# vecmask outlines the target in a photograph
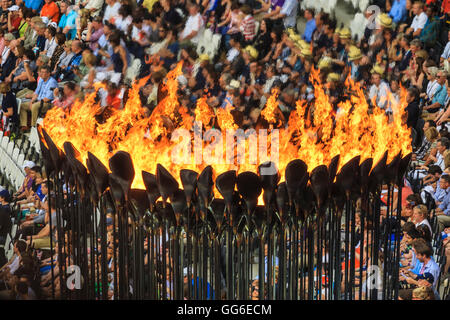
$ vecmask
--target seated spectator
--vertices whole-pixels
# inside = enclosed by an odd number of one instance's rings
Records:
[[[25,173],[25,178],[23,182],[21,187],[19,189],[13,196],[14,200],[18,200],[22,199],[26,197],[26,193],[31,189],[33,183],[33,179],[31,176],[31,168],[35,167],[36,166],[34,162],[29,160],[26,160],[22,166],[23,169]]]
[[[101,17],[97,16],[88,25],[88,31],[86,35],[86,41],[89,42],[89,48],[96,54],[100,47],[99,39],[103,36],[104,32],[103,30],[104,28]]]
[[[240,10],[241,10],[243,17],[241,21],[240,22],[239,29],[243,36],[245,41],[249,43],[253,40],[256,34],[256,31],[255,20],[251,14],[252,10],[249,6],[242,6]]]
[[[56,44],[56,48],[53,53],[50,57],[49,65],[51,70],[55,70],[54,69],[60,57],[64,52],[64,45],[66,41],[66,36],[62,33],[57,33],[55,36]],[[49,56],[48,54],[47,52],[47,56]]]
[[[50,58],[52,57],[58,45],[55,38],[56,34],[56,30],[57,29],[52,26],[50,26],[46,28],[45,33],[45,38],[46,38],[45,42],[44,49],[41,53],[46,55]]]
[[[439,133],[435,127],[428,127],[424,132],[424,138],[422,144],[412,156],[412,161],[413,161],[412,165],[423,165],[427,164],[428,165],[432,163],[432,158],[428,159],[430,154],[433,156],[435,156],[437,152],[437,141],[439,137]],[[424,128],[428,125],[426,121]],[[432,119],[431,121],[435,122]]]
[[[10,234],[12,225],[11,218],[11,210],[9,209],[10,195],[7,190],[2,190],[0,193],[0,245],[3,247],[0,247],[0,265],[3,266],[7,261],[4,248],[6,241],[7,235]]]
[[[11,33],[18,37],[19,34],[19,27],[21,26],[22,20],[23,20],[20,11],[21,13],[20,7],[16,5],[9,7],[8,20],[7,24],[8,28],[7,29],[9,33]]]
[[[94,17],[98,16],[101,12],[104,2],[104,0],[83,0],[85,1],[81,1],[81,3],[85,10],[87,10],[92,17]]]
[[[389,16],[392,18],[393,22],[397,24],[398,25],[405,19],[407,11],[406,8],[406,1],[404,0],[393,0],[392,3],[391,8],[389,12]]]
[[[418,37],[425,26],[426,22],[427,22],[428,18],[425,12],[424,11],[424,6],[423,2],[417,1],[415,1],[412,8],[412,11],[415,15],[411,25],[409,26],[411,27],[406,30],[407,35],[411,34],[414,37]]]
[[[312,39],[312,36],[316,28],[316,21],[314,15],[314,10],[312,9],[306,9],[304,12],[304,16],[307,21],[306,23],[305,30],[303,34],[302,38],[309,43]]]
[[[369,91],[369,100],[375,102],[376,106],[387,111],[392,111],[389,105],[388,96],[390,93],[390,89],[388,84],[382,79],[384,72],[381,68],[375,68],[372,71],[372,85]]]
[[[41,9],[43,4],[44,4],[44,0],[25,0],[24,3],[26,8],[27,8],[31,9],[34,13],[38,13]]]
[[[79,67],[82,57],[82,53],[83,51],[81,41],[77,40],[73,40],[71,44],[71,51],[74,53],[70,60],[69,60],[67,65],[65,65],[61,66],[60,70],[55,75],[55,79],[57,79],[57,81],[68,81],[73,80],[75,76],[74,69]]]
[[[77,88],[74,82],[68,82],[64,83],[64,87],[61,95],[60,92],[59,88],[55,88],[54,94],[55,100],[53,101],[53,105],[60,108],[64,109],[70,110],[75,100],[75,97],[77,93]]]
[[[58,6],[55,1],[51,0],[44,0],[45,4],[43,5],[41,10],[40,12],[40,16],[48,18],[48,21],[58,23],[60,14],[60,11]]]
[[[47,66],[42,66],[39,72],[40,78],[38,82],[37,87],[29,103],[24,103],[21,108],[20,115],[20,122],[23,130],[27,131],[29,128],[27,125],[27,111],[31,111],[31,126],[35,126],[39,112],[46,112],[51,106],[51,102],[53,99],[53,90],[57,87],[57,83],[55,79],[50,75],[50,68]]]
[[[68,40],[73,40],[75,37],[77,32],[76,27],[76,20],[78,16],[77,11],[73,10],[73,6],[69,5],[69,2],[61,1],[60,4],[60,8],[62,16],[58,24],[58,32],[62,32],[65,36],[66,35]]]
[[[450,192],[450,176],[448,175],[442,175],[439,180],[431,185],[425,186],[422,191],[421,196],[424,203],[425,203],[425,193],[429,193],[436,205],[440,205],[444,200],[444,199]]]
[[[33,50],[36,54],[41,52],[44,51],[45,47],[46,39],[45,35],[47,28],[44,22],[39,22],[35,24],[34,25],[34,26],[36,34],[36,40],[35,45],[33,48]]]
[[[428,211],[425,205],[421,204],[419,204],[413,208],[413,213],[412,220],[415,224],[416,229],[417,228],[422,224],[426,225],[429,229],[430,233],[432,233],[431,225],[430,224],[427,218],[428,218]]]
[[[406,109],[407,113],[407,118],[406,123],[409,128],[416,128],[418,119],[419,119],[420,113],[419,105],[420,101],[419,96],[419,92],[416,88],[412,87],[414,88],[409,88],[407,93],[406,100],[408,104],[405,109]]]
[[[23,45],[24,45],[25,49],[32,49],[36,46],[37,38],[36,25],[40,24],[42,23],[42,19],[40,17],[36,16],[29,19],[29,24],[24,34],[24,35],[19,39],[24,41]]]
[[[121,45],[121,38],[119,34],[115,33],[110,37],[109,42],[110,42],[112,46],[113,52],[110,58],[111,58],[112,64],[109,68],[109,70],[111,70],[115,72],[116,73],[120,73],[124,76],[126,73],[128,67],[127,56],[125,48]]]
[[[1,103],[3,115],[6,119],[6,122],[11,125],[16,126],[19,124],[18,119],[19,121],[18,114],[18,109],[15,94],[11,90],[9,83],[3,81],[0,85],[0,93],[2,96],[2,103]],[[8,129],[3,131],[9,131]]]
[[[437,152],[435,157],[430,154],[427,160],[428,163],[432,163],[435,165],[440,167],[442,171],[445,170],[444,153],[449,149],[450,145],[450,141],[446,138],[442,138],[438,140],[437,147]],[[417,179],[422,180],[426,175],[427,177],[429,167],[426,165],[422,165],[415,170],[409,173],[409,177],[410,181]]]
[[[442,109],[445,105],[445,101],[447,96],[447,88],[446,86],[447,74],[445,70],[440,70],[437,75],[437,82],[439,83],[439,87],[437,88],[430,105],[423,106],[423,110],[429,113],[435,113]],[[439,124],[445,119],[447,118],[450,113],[442,111],[438,113],[435,119],[436,123]]]
[[[72,41],[70,40],[65,42],[63,46],[64,50],[60,56],[55,64],[53,69],[52,70],[52,76],[55,76],[60,73],[64,69],[67,67],[71,60],[74,55],[74,52],[72,52]]]
[[[111,18],[118,16],[118,12],[121,6],[120,2],[117,0],[107,0],[105,1],[107,4],[103,17],[103,23],[110,21]]]
[[[198,5],[194,3],[190,3],[188,7],[189,12],[189,16],[185,24],[184,28],[179,36],[180,36],[180,41],[186,42],[190,42],[194,44],[198,43],[202,30],[203,32],[203,27],[204,23],[200,13],[199,14],[199,9]]]
[[[447,194],[443,201],[438,207],[435,211],[435,215],[437,216],[438,226],[438,232],[441,233],[444,229],[445,228],[450,226],[450,196]]]

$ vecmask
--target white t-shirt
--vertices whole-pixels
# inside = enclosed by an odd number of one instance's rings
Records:
[[[114,22],[117,28],[125,33],[129,32],[128,31],[128,27],[131,25],[132,21],[132,17],[130,16],[128,16],[124,18],[118,15]]]
[[[118,12],[121,6],[120,2],[116,2],[113,6],[108,5],[105,10],[103,19],[103,23],[110,20],[112,17],[116,17],[118,16]]]
[[[90,15],[94,16],[97,16],[102,8],[104,1],[105,0],[89,0],[85,8],[86,9],[90,10],[91,9],[97,9]]]
[[[203,26],[203,21],[202,17],[200,13],[196,13],[198,14],[194,16],[189,16],[189,17],[186,22],[185,26],[181,34],[181,38],[184,39],[188,36],[194,31],[198,31],[197,35],[191,39],[190,39],[192,43],[197,44],[199,40],[201,34],[201,30]]]
[[[151,30],[150,26],[144,25],[143,25],[141,29],[139,29],[135,26],[133,26],[131,36],[134,41],[143,40],[148,39],[150,35],[151,31]]]
[[[57,47],[57,43],[55,38],[53,37],[51,40],[47,39],[46,39],[44,51],[48,51],[46,52],[46,56],[50,58],[52,57],[54,52]]]
[[[385,109],[387,105],[388,100],[387,102],[388,92],[391,92],[387,83],[383,81],[382,80],[379,86],[373,85],[370,87],[369,96],[371,100],[376,99],[376,103],[379,108]]]
[[[419,29],[423,29],[428,19],[428,17],[425,12],[422,12],[421,14],[417,16],[417,15],[415,16],[411,25],[411,27],[414,31],[415,32]]]
[[[436,79],[435,81],[431,81],[428,83],[426,93],[429,99],[431,99],[435,96],[434,95],[439,87],[440,86]]]

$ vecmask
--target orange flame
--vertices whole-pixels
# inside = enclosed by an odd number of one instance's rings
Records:
[[[223,161],[212,165],[217,175],[228,170],[249,171],[257,172],[258,163],[268,160],[264,156],[242,163],[237,162],[238,155],[242,156],[242,152],[232,152],[234,163],[227,163],[226,158],[225,131],[238,129],[231,114],[232,105],[214,110],[208,105],[205,97],[199,99],[193,116],[189,114],[187,109],[179,104],[177,94],[178,85],[177,78],[181,73],[181,63],[168,74],[165,88],[167,95],[156,107],[149,118],[146,118],[139,97],[139,89],[145,84],[146,78],[134,84],[130,91],[124,109],[113,113],[104,123],[99,123],[94,119],[101,107],[95,102],[96,92],[88,94],[84,101],[77,101],[69,112],[56,107],[48,111],[42,125],[58,147],[62,148],[64,141],[70,141],[79,152],[84,163],[87,158],[87,152],[91,150],[105,165],[116,151],[121,150],[128,152],[132,157],[136,173],[133,183],[134,188],[144,188],[141,171],[155,172],[157,163],[163,164],[179,181],[179,171],[184,168],[200,171],[208,164],[195,161],[195,147],[205,148],[209,144],[201,140],[196,146],[193,137],[193,120],[201,121],[204,128],[213,125],[215,116],[220,128],[224,134],[223,143]],[[310,107],[306,101],[297,101],[295,110],[291,112],[287,127],[279,130],[279,157],[277,165],[283,182],[285,168],[292,159],[301,159],[306,162],[310,170],[319,165],[328,163],[335,155],[341,155],[340,167],[355,156],[361,155],[361,162],[368,158],[373,158],[375,163],[382,157],[385,151],[389,151],[388,162],[401,151],[404,156],[411,151],[410,131],[402,121],[402,117],[406,103],[404,90],[399,104],[390,95],[388,98],[394,112],[392,121],[388,121],[384,111],[378,108],[370,110],[361,87],[347,78],[346,89],[350,94],[348,99],[338,105],[339,109],[336,114],[319,80],[318,72],[313,71],[311,79],[314,84],[315,101]],[[194,151],[184,155],[192,161],[187,163],[179,164],[173,162],[171,156],[177,141],[171,141],[172,133],[177,127],[190,131],[190,145]],[[274,123],[278,92],[274,90],[261,114],[269,123]],[[250,147],[246,144],[245,150],[246,154]],[[103,84],[96,84],[97,91]],[[271,137],[269,132],[267,139]]]

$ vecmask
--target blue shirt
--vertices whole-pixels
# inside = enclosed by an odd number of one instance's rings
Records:
[[[58,87],[57,81],[54,78],[50,77],[45,81],[41,78],[39,79],[35,93],[38,96],[37,99],[39,101],[45,98],[51,100],[55,99],[54,98],[53,94],[53,90]]]
[[[70,29],[69,33],[68,31],[69,39],[69,40],[73,40],[75,38],[77,30],[76,29],[76,19],[78,15],[76,11],[72,10],[68,15],[66,14],[62,15],[59,22],[58,26],[62,31],[66,26],[71,28]]]
[[[405,17],[407,12],[406,7],[406,0],[394,0],[390,11],[389,14],[392,18],[394,23],[398,24],[398,23],[403,21]]]
[[[312,19],[308,21],[307,20],[305,30],[303,35],[303,39],[308,42],[311,42],[312,39],[312,35],[316,28],[316,24],[315,19]]]
[[[439,208],[442,210],[445,215],[450,216],[450,193],[447,193],[443,201],[438,207]]]
[[[436,190],[434,194],[432,194],[433,198],[436,202],[443,202],[444,199],[450,191],[450,188],[449,188],[445,190],[440,188],[440,178],[439,180],[436,184]]]
[[[446,84],[442,85],[437,89],[437,90],[432,100],[432,104],[436,103],[436,102],[440,104],[441,106],[445,106],[445,101],[447,97],[447,89],[445,85]]]
[[[429,273],[433,275],[434,279],[433,285],[433,289],[437,287],[436,286],[439,276],[440,272],[440,269],[436,262],[435,262],[433,258],[432,257],[424,267],[422,262],[422,267],[419,272],[421,272],[418,274],[422,275],[426,273]]]
[[[24,1],[25,7],[27,7],[28,8],[36,11],[39,12],[43,4],[44,0],[26,0]]]

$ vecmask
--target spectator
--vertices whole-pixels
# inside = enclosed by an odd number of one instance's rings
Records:
[[[60,90],[57,87],[54,91],[54,95],[55,99],[53,102],[54,106],[64,109],[66,109],[70,110],[75,100],[75,97],[77,92],[75,83],[69,81],[64,84],[64,86],[62,94],[60,94]]]
[[[406,7],[406,0],[393,0],[390,12],[389,13],[390,17],[392,18],[394,23],[398,25],[404,20],[407,12]]]
[[[437,216],[438,226],[438,232],[441,233],[444,229],[445,228],[450,226],[450,196],[447,194],[442,202],[435,211],[435,215]]]
[[[437,75],[437,80],[439,87],[437,88],[430,105],[424,106],[423,110],[425,110],[431,113],[435,113],[445,106],[445,102],[447,95],[447,91],[446,82],[447,74],[445,70],[440,70]],[[435,119],[434,119],[438,125],[448,116],[448,113],[443,111],[438,113]]]
[[[29,25],[23,36],[24,45],[25,49],[31,49],[35,47],[36,45],[37,38],[36,25],[42,23],[42,21],[40,17],[35,16],[30,19]]]
[[[272,17],[273,20],[282,19],[283,19],[283,23],[285,28],[296,28],[297,22],[296,17],[297,19],[297,13],[298,9],[299,1],[295,0],[285,0],[281,8],[280,13]]]
[[[9,8],[7,27],[8,32],[12,33],[13,34],[18,35],[19,28],[22,22],[22,19],[19,6],[15,5]]]
[[[22,105],[20,113],[20,123],[22,127],[22,130],[28,130],[29,128],[27,125],[27,111],[30,110],[31,112],[31,126],[35,126],[36,122],[39,112],[46,112],[51,106],[50,102],[53,100],[53,91],[57,86],[57,82],[52,76],[51,78],[50,69],[48,66],[42,66],[40,69],[40,78],[38,82],[37,87],[32,97],[30,102]]]
[[[6,117],[8,122],[13,125],[16,126],[19,124],[18,120],[18,110],[17,105],[16,98],[14,94],[11,90],[10,86],[7,82],[4,82],[0,83],[0,93],[3,97],[2,98],[2,108],[3,116]]]
[[[55,37],[56,35],[56,30],[57,29],[52,26],[50,26],[46,28],[45,32],[45,36],[46,40],[45,41],[44,49],[41,53],[45,54],[46,55],[50,58],[52,57],[58,45]]]
[[[389,106],[388,95],[390,94],[390,90],[389,85],[381,78],[384,74],[384,70],[379,66],[375,66],[372,71],[372,85],[369,91],[369,99],[374,102],[379,107],[388,111],[392,111]]]
[[[432,233],[432,229],[430,224],[427,218],[428,216],[428,212],[426,206],[422,204],[419,204],[413,208],[413,214],[412,219],[415,224],[416,229],[417,228],[421,225],[426,225],[429,229],[430,233]]]
[[[424,7],[423,3],[419,1],[415,1],[413,5],[412,11],[415,15],[411,25],[406,31],[407,35],[411,34],[415,37],[419,36],[425,25],[428,19],[427,15],[424,11]]]
[[[58,23],[60,14],[60,11],[58,5],[52,0],[44,0],[45,3],[42,8],[40,12],[40,16],[42,17],[46,17],[48,20],[53,22]]]
[[[33,50],[36,54],[41,52],[44,51],[45,47],[46,39],[45,35],[47,28],[44,22],[39,22],[34,25],[36,33],[36,40],[35,45],[33,48]]]
[[[306,9],[304,12],[304,16],[307,21],[306,24],[305,30],[302,38],[307,42],[311,42],[312,38],[312,36],[316,28],[316,21],[314,15],[314,10],[312,9]]]
[[[10,193],[6,190],[2,190],[0,193],[0,245],[2,246],[0,249],[0,265],[4,265],[7,261],[5,254],[4,246],[6,241],[7,236],[11,231],[12,224],[11,219],[11,212],[9,208],[8,208],[10,200]]]
[[[71,50],[73,54],[71,58],[69,60],[67,65],[62,65],[58,73],[55,74],[55,78],[59,81],[68,81],[73,80],[75,76],[74,69],[78,68],[80,64],[82,57],[82,53],[83,51],[81,42],[79,40],[75,40],[71,42]]]
[[[105,9],[105,12],[103,18],[103,22],[104,24],[107,20],[109,22],[111,18],[118,16],[118,13],[121,6],[120,2],[117,0],[106,0],[107,5]]]
[[[62,15],[59,21],[58,26],[58,32],[61,32],[67,36],[68,40],[71,40],[75,38],[77,32],[76,27],[76,20],[78,16],[77,12],[73,8],[67,1],[61,1],[60,4],[60,10]],[[88,39],[85,40],[89,41]]]
[[[407,114],[407,118],[406,123],[408,127],[412,128],[416,128],[420,113],[419,102],[419,93],[418,89],[413,87],[413,88],[408,89],[408,94],[407,92],[406,100],[408,104],[406,108]]]
[[[256,34],[255,24],[255,20],[251,14],[251,8],[247,6],[240,7],[244,17],[243,18],[240,24],[240,30],[242,33],[246,42],[251,42],[255,36]]]
[[[191,3],[188,8],[189,8],[189,16],[186,22],[183,30],[180,35],[180,41],[189,41],[194,44],[197,44],[203,27],[203,21],[201,16],[199,12],[199,8],[197,4]]]
[[[99,15],[100,15],[102,7],[104,3],[104,0],[84,0],[86,1],[82,1],[82,6],[83,6],[85,10],[87,10],[92,17],[96,17]]]

